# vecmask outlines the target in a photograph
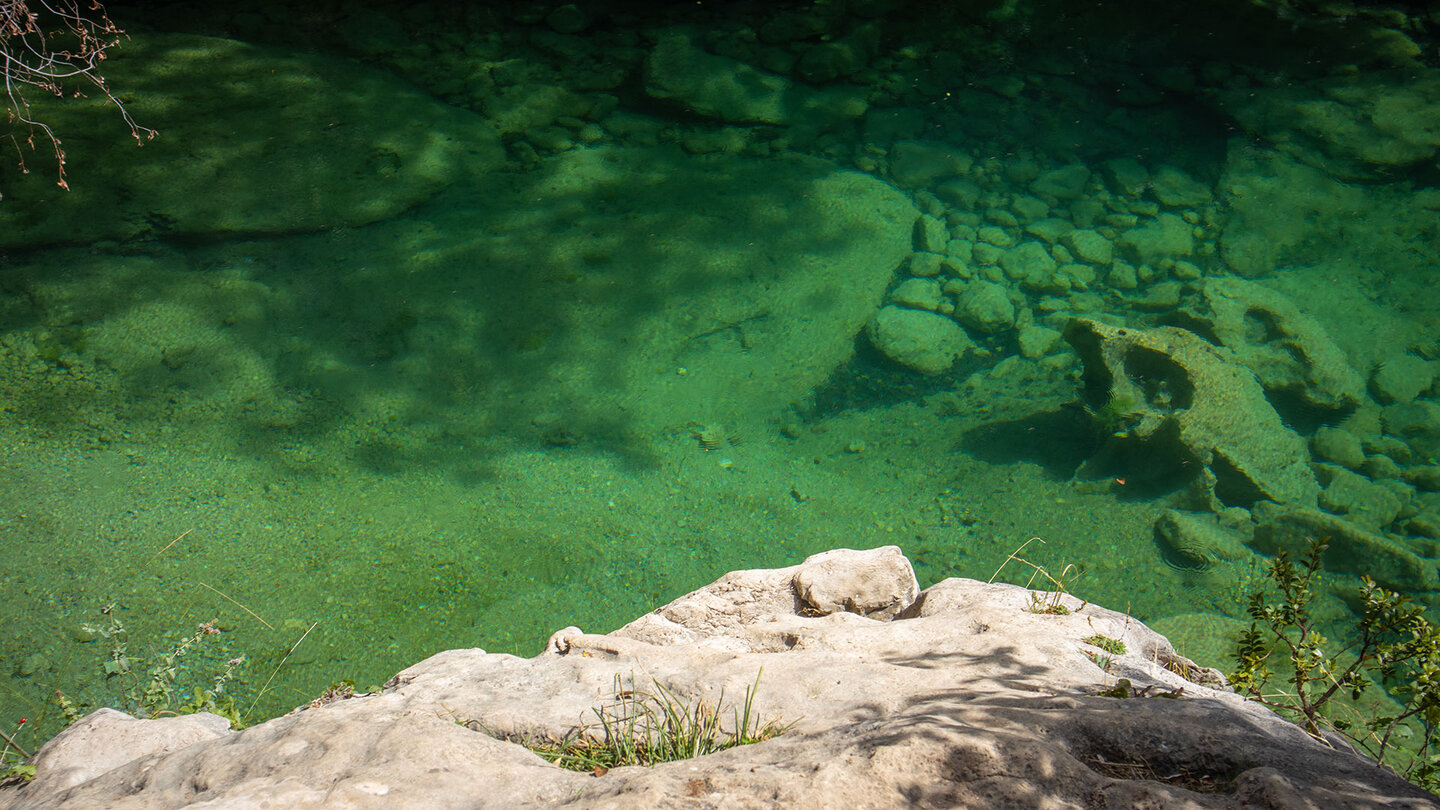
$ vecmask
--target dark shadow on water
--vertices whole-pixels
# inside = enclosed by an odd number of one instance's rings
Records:
[[[1003,465],[1027,462],[1040,465],[1047,475],[1056,480],[1067,480],[1073,477],[1083,463],[1100,449],[1103,437],[1094,427],[1092,418],[1077,406],[1067,406],[1056,410],[1033,414],[1017,420],[987,423],[967,431],[960,444],[960,449],[977,458],[992,464]]]
[[[825,382],[813,390],[808,403],[801,410],[801,416],[808,421],[815,422],[845,411],[888,407],[902,402],[917,401],[942,392],[953,390],[960,381],[989,365],[972,353],[959,361],[946,373],[934,376],[924,376],[890,359],[877,350],[863,333],[856,338],[854,355],[850,361],[836,369]]]
[[[464,480],[484,475],[485,459],[503,445],[561,451],[578,447],[603,452],[635,470],[657,465],[648,437],[658,426],[637,422],[627,405],[636,392],[632,371],[658,321],[679,335],[711,329],[706,303],[724,298],[738,285],[797,271],[790,256],[843,256],[868,235],[837,227],[832,211],[812,203],[777,206],[775,169],[764,159],[705,161],[663,148],[608,152],[603,160],[548,159],[529,172],[499,171],[469,179],[403,217],[371,226],[307,235],[237,235],[228,243],[160,242],[115,248],[115,261],[89,258],[60,273],[13,251],[0,263],[0,332],[30,332],[60,378],[77,357],[85,374],[105,375],[107,359],[86,346],[87,331],[169,306],[195,322],[164,333],[152,328],[155,357],[113,379],[107,388],[37,386],[21,411],[30,422],[59,426],[84,424],[87,412],[105,412],[128,421],[164,424],[183,411],[224,418],[236,448],[287,467],[286,449],[327,441],[348,448],[349,461],[384,475],[418,469],[451,469]],[[801,201],[835,169],[818,161],[786,163],[784,186]],[[239,404],[237,361],[263,364],[262,378],[274,381],[255,402]],[[743,260],[750,277],[675,260],[677,247]],[[671,359],[646,355],[645,360],[665,367]]]
[[[1275,410],[1287,427],[1304,436],[1311,436],[1322,427],[1339,425],[1350,412],[1346,411],[1320,407],[1306,400],[1302,393],[1282,390],[1266,390],[1266,399]]]

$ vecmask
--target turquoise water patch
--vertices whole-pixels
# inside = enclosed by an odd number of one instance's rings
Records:
[[[366,689],[436,651],[465,646],[530,657],[566,625],[604,633],[734,569],[786,566],[827,548],[900,545],[925,586],[952,575],[1051,586],[1016,551],[1077,595],[1153,623],[1200,663],[1221,667],[1267,557],[1300,525],[1344,528],[1321,612],[1337,637],[1355,620],[1347,598],[1376,552],[1427,602],[1440,550],[1440,301],[1432,292],[1440,207],[1430,186],[1435,144],[1391,131],[1391,149],[1358,152],[1343,128],[1279,126],[1243,89],[1285,84],[1272,112],[1344,84],[1301,58],[1317,41],[1285,25],[1274,53],[1213,52],[1201,70],[1155,46],[1156,36],[1198,48],[1203,34],[1149,28],[1134,50],[1107,47],[1097,31],[1011,3],[1023,19],[937,10],[949,25],[878,7],[796,20],[788,10],[679,10],[560,33],[539,17],[480,18],[462,9],[414,9],[412,38],[361,35],[385,10],[349,20],[345,53],[294,56],[289,28],[243,20],[256,43],[140,30],[111,82],[134,81],[133,113],[154,119],[166,145],[122,158],[95,132],[74,139],[70,197],[4,167],[0,301],[0,727],[25,716],[31,744],[60,728],[56,689],[79,708],[126,703],[177,644],[214,622],[176,662],[177,706],[234,669],[223,690],[250,723],[308,702],[342,679]],[[1384,104],[1331,101],[1337,119],[1384,130]],[[75,130],[104,105],[38,106]],[[1084,71],[1032,37],[1081,38]],[[1422,97],[1435,68],[1416,58],[1403,98]],[[735,96],[748,80],[764,85],[759,100]],[[693,36],[695,18],[717,25],[711,38]],[[267,87],[294,101],[271,109]],[[696,81],[697,64],[727,81]]]

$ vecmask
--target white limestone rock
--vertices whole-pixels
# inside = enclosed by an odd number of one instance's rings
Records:
[[[140,757],[163,754],[207,740],[223,739],[233,734],[228,720],[210,713],[201,713],[143,721],[111,708],[102,708],[84,717],[39,751],[33,763],[37,771],[47,774],[47,788],[58,789],[82,784]]]
[[[858,551],[840,549],[813,556],[802,563],[793,580],[794,591],[810,609],[819,615],[847,612],[878,620],[890,620],[914,602],[920,590],[911,564],[894,545],[872,551]]]
[[[950,578],[915,595],[908,565],[896,547],[828,552],[789,568],[734,572],[605,636],[566,627],[532,660],[465,649],[442,652],[396,675],[381,692],[302,709],[253,727],[165,751],[110,722],[82,723],[43,748],[35,781],[21,791],[0,792],[0,810],[79,808],[374,808],[388,810],[468,808],[1057,807],[1104,807],[1438,808],[1432,797],[1354,754],[1318,744],[1297,727],[1224,689],[1221,676],[1180,656],[1164,638],[1131,617],[1062,595],[1069,616],[1032,613],[1035,594],[1017,586]],[[620,689],[654,690],[656,683],[686,701],[738,702],[759,676],[753,709],[762,718],[795,724],[775,739],[707,756],[650,767],[618,767],[600,776],[563,770],[495,734],[565,735]],[[1084,640],[1099,633],[1126,646],[1102,671]],[[114,757],[78,783],[61,777],[105,749]],[[844,610],[817,616],[816,606],[882,605],[880,620]],[[1123,676],[1133,684],[1128,700],[1100,695]],[[172,721],[129,721],[165,740]],[[1216,791],[1187,790],[1204,779]]]

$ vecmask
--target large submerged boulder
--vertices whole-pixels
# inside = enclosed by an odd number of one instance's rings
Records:
[[[652,97],[678,104],[693,113],[734,123],[793,125],[802,124],[822,129],[858,118],[866,112],[867,104],[862,94],[855,90],[846,88],[813,89],[784,77],[727,57],[711,54],[695,44],[685,34],[673,33],[662,37],[645,61],[645,92]]]
[[[387,72],[345,59],[273,50],[228,39],[176,34],[148,33],[124,44],[104,66],[109,84],[127,96],[126,108],[136,122],[159,132],[138,149],[103,94],[58,101],[33,92],[33,115],[50,124],[63,139],[72,189],[66,192],[54,187],[54,167],[33,157],[33,174],[23,175],[0,162],[5,204],[0,207],[0,249],[172,236],[213,239],[230,234],[294,233],[356,227],[393,217],[426,201],[455,182],[481,177],[506,165],[499,133],[482,116],[447,105]]]
[[[1434,590],[1440,582],[1434,561],[1422,557],[1382,534],[1368,530],[1355,522],[1317,509],[1291,505],[1260,504],[1253,512],[1256,522],[1252,545],[1268,555],[1284,550],[1294,555],[1302,554],[1312,538],[1324,538],[1328,547],[1324,559],[1326,569],[1335,572],[1369,576],[1383,586],[1411,593]]]
[[[1365,383],[1341,349],[1316,320],[1300,311],[1286,296],[1258,283],[1234,277],[1215,277],[1196,282],[1196,295],[1175,314],[1178,323],[1233,351],[1238,359],[1257,376],[1267,391],[1286,394],[1312,408],[1343,411],[1357,407],[1365,399]]]
[[[933,313],[891,305],[879,310],[866,331],[871,343],[882,353],[899,363],[928,376],[938,375],[947,371],[975,345],[967,333],[952,319]]]
[[[1249,507],[1262,500],[1315,506],[1320,486],[1308,466],[1309,456],[1305,441],[1286,426],[1270,404],[1258,379],[1232,355],[1189,331],[1173,327],[1138,329],[1077,318],[1069,323],[1064,336],[1084,362],[1085,400],[1093,413],[1102,414],[1113,434],[1102,454],[1108,460],[1124,454],[1145,459],[1165,474],[1196,476],[1216,512],[1222,506]]]
[[[919,593],[909,564],[895,546],[868,551],[834,550],[789,568],[735,572],[607,636],[569,628],[555,634],[543,653],[529,660],[472,649],[446,651],[400,673],[380,693],[319,702],[243,731],[195,731],[174,721],[140,721],[100,711],[48,743],[37,760],[36,780],[22,790],[0,793],[0,808],[344,807],[348,808],[965,807],[1107,807],[1436,808],[1430,796],[1353,753],[1319,744],[1292,724],[1225,689],[1220,675],[1180,657],[1164,638],[1129,616],[1062,596],[1068,616],[1032,612],[1036,594],[1016,586],[949,578]],[[624,694],[663,688],[684,701],[720,704],[723,718],[759,678],[752,708],[759,718],[794,724],[777,738],[694,759],[591,773],[562,770],[512,741],[515,734],[564,737]],[[1085,641],[1098,633],[1123,643],[1126,651],[1103,655]]]
[[[1432,161],[1440,147],[1440,69],[1408,68],[1403,70],[1362,72],[1301,83],[1230,90],[1216,94],[1215,100],[1248,133],[1267,140],[1299,159],[1347,181],[1369,181],[1394,178],[1409,168]]]
[[[1376,199],[1385,197],[1374,187],[1361,187],[1339,181],[1321,170],[1277,150],[1257,148],[1250,139],[1234,138],[1229,145],[1223,173],[1218,185],[1226,213],[1220,240],[1220,254],[1228,268],[1248,279],[1267,275],[1282,267],[1326,262],[1344,253],[1340,247],[1374,230],[1361,227],[1377,208]],[[1388,228],[1393,220],[1390,209],[1381,213]]]

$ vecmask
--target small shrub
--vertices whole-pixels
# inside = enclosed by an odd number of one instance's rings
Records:
[[[1409,780],[1430,790],[1440,787],[1440,755],[1434,734],[1440,725],[1440,631],[1409,598],[1381,587],[1368,577],[1363,577],[1363,606],[1353,643],[1338,648],[1316,628],[1311,609],[1326,543],[1312,538],[1298,567],[1287,552],[1278,553],[1268,567],[1269,581],[1279,593],[1273,598],[1265,587],[1250,594],[1248,611],[1253,622],[1240,636],[1234,655],[1237,667],[1230,679],[1236,691],[1293,719],[1315,738],[1324,742],[1326,729],[1344,735],[1383,766],[1408,758],[1396,751],[1399,731],[1412,721],[1422,727],[1419,737],[1409,743],[1408,759],[1396,769]],[[1340,700],[1358,701],[1376,683],[1401,705],[1399,713],[1364,713]],[[1286,670],[1285,686],[1273,684],[1272,658]]]

